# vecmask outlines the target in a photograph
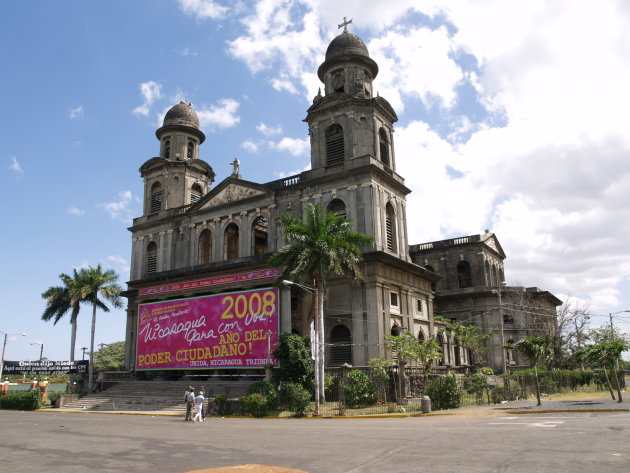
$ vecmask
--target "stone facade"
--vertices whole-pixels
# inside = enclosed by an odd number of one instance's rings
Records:
[[[486,333],[493,332],[493,336],[487,341],[484,365],[492,368],[497,372],[502,372],[504,363],[509,370],[525,366],[529,363],[522,355],[502,348],[507,343],[516,341],[524,337],[544,334],[546,325],[553,323],[557,308],[562,302],[552,294],[535,287],[506,286],[504,282],[504,261],[506,256],[495,234],[488,231],[481,234],[415,245],[410,246],[410,253],[415,263],[439,274],[440,278],[436,285],[435,314],[445,318],[479,326]]]
[[[144,214],[133,220],[131,278],[129,283],[126,358],[127,369],[134,369],[138,304],[142,303],[270,286],[274,277],[220,284],[212,287],[192,287],[186,282],[207,278],[219,278],[244,272],[267,269],[268,256],[283,244],[276,220],[281,214],[290,213],[302,218],[307,203],[315,202],[354,221],[353,230],[374,237],[374,246],[364,250],[363,281],[356,285],[344,280],[329,281],[324,309],[325,317],[326,362],[328,366],[337,366],[347,362],[357,366],[365,366],[370,358],[389,356],[384,347],[385,336],[407,330],[420,338],[437,337],[437,327],[433,319],[435,288],[440,279],[439,275],[412,260],[407,239],[406,195],[410,192],[397,172],[393,139],[393,125],[398,118],[385,98],[372,96],[372,83],[379,70],[360,38],[345,31],[331,42],[318,74],[324,85],[324,95],[317,94],[305,117],[311,141],[311,170],[279,180],[261,184],[241,179],[247,172],[239,169],[214,187],[215,174],[211,166],[200,158],[203,135],[195,112],[189,103],[181,102],[168,112],[156,135],[160,143],[160,155],[145,162],[139,170],[145,185]],[[282,288],[280,295],[280,331],[309,334],[310,296],[299,289]],[[455,344],[443,339],[446,357],[466,364],[466,356]],[[172,293],[143,295],[147,288],[181,282],[183,288]]]

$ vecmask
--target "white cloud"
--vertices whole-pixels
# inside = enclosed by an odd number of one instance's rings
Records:
[[[75,108],[70,110],[69,114],[69,118],[72,119],[79,119],[84,117],[84,110],[81,104],[79,106]]]
[[[76,207],[69,207],[67,210],[69,214],[79,216],[85,214],[85,211],[80,209]]]
[[[299,139],[284,137],[280,141],[276,142],[269,142],[269,146],[273,149],[284,152],[288,152],[294,156],[306,156],[310,150],[310,139],[307,137],[303,139]]]
[[[128,221],[132,219],[130,205],[133,200],[131,191],[122,191],[118,193],[119,200],[112,202],[101,204],[98,206],[104,208],[111,218],[120,220],[124,221]]]
[[[245,140],[241,145],[241,147],[247,151],[254,153],[258,152],[260,145],[260,144],[255,142],[251,140]]]
[[[205,19],[218,19],[223,17],[228,13],[229,9],[212,0],[178,0],[181,10],[186,14],[202,20]]]
[[[127,260],[123,257],[119,255],[115,255],[117,256],[107,256],[107,261],[117,264],[122,265],[128,265],[128,264]]]
[[[259,132],[266,136],[271,136],[276,135],[282,133],[282,126],[280,125],[273,127],[267,125],[261,122],[256,128]]]
[[[11,164],[9,165],[9,169],[19,174],[23,174],[23,171],[20,164],[15,156],[11,156]]]
[[[213,105],[196,110],[200,123],[201,127],[220,128],[229,128],[235,126],[240,122],[240,118],[236,114],[240,104],[236,101],[232,99],[220,99],[217,105]]]
[[[148,116],[151,106],[157,99],[161,98],[161,92],[162,86],[154,81],[149,81],[140,84],[139,88],[141,93],[143,97],[144,102],[133,110],[133,113],[137,115]]]

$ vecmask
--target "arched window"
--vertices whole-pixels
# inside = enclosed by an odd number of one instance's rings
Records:
[[[386,238],[386,243],[388,251],[397,252],[396,237],[396,224],[395,215],[393,207],[391,203],[387,203],[386,208],[385,222]]]
[[[337,216],[341,216],[345,217],[346,215],[346,207],[344,203],[341,199],[334,199],[328,204],[327,208],[327,212],[331,212],[333,213]]]
[[[194,144],[192,140],[189,140],[187,144],[187,159],[192,159],[194,154]]]
[[[493,285],[500,285],[501,281],[499,279],[498,270],[496,266],[494,265],[493,264],[492,269]]]
[[[199,237],[198,253],[199,255],[199,264],[209,264],[212,260],[212,232],[208,229],[204,229],[201,233]]]
[[[391,330],[390,334],[393,336],[400,336],[401,332],[402,332],[401,328],[398,324],[394,324],[391,329]]]
[[[259,255],[264,254],[268,252],[268,219],[262,216],[258,216],[254,221],[252,225],[253,251],[254,255]]]
[[[150,213],[159,212],[162,208],[162,204],[163,196],[161,184],[159,182],[155,182],[151,187],[150,204]]]
[[[344,143],[343,128],[337,124],[332,124],[326,131],[326,143],[327,165],[331,165],[343,162],[345,158]]]
[[[460,366],[462,365],[461,356],[461,349],[459,341],[457,338],[454,338],[454,350],[455,362],[455,366]]]
[[[331,365],[338,366],[345,363],[352,364],[351,333],[347,327],[343,325],[337,325],[332,330],[330,336],[331,348],[330,352],[331,358]]]
[[[146,252],[146,272],[148,275],[157,273],[157,250],[158,248],[156,242],[151,242],[147,245]]]
[[[458,278],[459,288],[467,288],[472,287],[472,276],[470,264],[466,261],[460,261],[457,266],[457,270]]]
[[[225,259],[233,259],[239,257],[239,229],[237,225],[232,223],[227,226],[225,231],[224,238],[224,255]]]
[[[379,141],[380,161],[386,166],[390,167],[390,149],[386,131],[382,127],[379,131]]]
[[[171,150],[171,145],[170,140],[166,140],[164,143],[164,156],[167,160],[168,159],[170,158]]]
[[[513,349],[511,348],[507,348],[506,351],[506,361],[507,365],[515,365],[516,363],[514,357]],[[507,341],[506,346],[511,347],[515,342],[511,339]]]
[[[196,202],[199,201],[202,195],[202,189],[200,185],[196,183],[191,186],[191,204]]]

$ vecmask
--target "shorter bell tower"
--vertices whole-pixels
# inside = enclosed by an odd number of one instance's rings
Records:
[[[140,172],[144,180],[144,216],[155,214],[165,210],[193,204],[209,191],[215,177],[215,173],[210,165],[199,158],[200,145],[205,141],[205,135],[199,128],[199,119],[191,104],[185,101],[181,101],[166,113],[162,126],[156,132],[156,136],[160,142],[160,152],[159,157],[151,158],[141,166]]]

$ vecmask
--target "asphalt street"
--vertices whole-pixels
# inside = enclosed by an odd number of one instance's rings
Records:
[[[59,472],[112,471],[168,473],[242,464],[264,464],[296,469],[311,473],[382,473],[439,471],[444,472],[554,472],[591,473],[630,471],[630,454],[628,449],[630,412],[606,412],[554,413],[484,417],[441,416],[375,419],[284,419],[214,418],[198,424],[183,422],[181,417],[54,412],[30,412],[0,411],[2,438],[0,445],[0,472]]]

